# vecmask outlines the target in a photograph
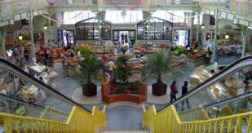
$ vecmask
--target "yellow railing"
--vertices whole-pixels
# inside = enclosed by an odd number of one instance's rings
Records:
[[[11,133],[15,132],[20,133],[29,133],[33,132],[40,133],[89,133],[94,133],[100,128],[104,128],[106,123],[106,118],[105,113],[100,111],[96,108],[95,107],[92,109],[92,113],[84,111],[84,110],[78,107],[74,106],[66,122],[62,121],[51,120],[45,119],[36,118],[32,117],[20,116],[4,113],[0,113],[0,121],[4,126],[5,133]]]
[[[187,122],[181,121],[178,115],[174,106],[171,106],[162,111],[157,113],[155,107],[151,106],[152,107],[148,108],[144,114],[143,119],[143,125],[145,128],[149,128],[151,129],[153,133],[238,133],[245,132],[249,133],[252,132],[252,112],[245,113],[234,115],[207,120],[202,120]]]

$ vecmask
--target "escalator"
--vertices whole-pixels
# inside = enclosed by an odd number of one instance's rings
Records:
[[[195,87],[189,90],[188,94],[177,99],[174,103],[166,105],[160,108],[156,108],[155,106],[150,106],[145,112],[143,118],[143,124],[145,128],[150,128],[153,133],[174,132],[182,133],[193,132],[197,133],[206,132],[214,132],[218,133],[231,132],[252,132],[252,87],[250,82],[252,81],[252,77],[251,73],[252,69],[252,56],[249,56],[236,61],[219,72],[218,72],[211,77]],[[186,106],[188,100],[189,102],[188,106]]]
[[[59,110],[53,108],[53,107],[36,104],[30,103],[28,103],[20,99],[15,98],[0,94],[0,112],[4,112],[6,113],[18,115],[23,116],[28,116],[41,118],[48,119],[59,120],[63,120],[68,117],[67,116],[68,114]]]
[[[48,85],[42,81],[32,76],[23,70],[8,62],[0,58],[0,123],[1,129],[3,128],[5,133],[20,132],[60,132],[65,133],[74,132],[78,133],[82,132],[91,133],[95,132],[99,128],[103,128],[105,125],[105,113],[99,110],[97,107],[93,106],[92,109],[87,109],[82,105],[74,101],[70,98],[61,93],[57,90]],[[85,123],[85,125],[81,124]]]
[[[0,67],[1,73],[8,73],[8,75],[13,75],[10,77],[17,77],[22,83],[30,86],[34,86],[45,93],[46,97],[46,98],[43,102],[43,103],[47,103],[48,102],[49,105],[52,100],[53,101],[55,101],[55,106],[60,105],[60,104],[64,106],[64,108],[72,109],[70,108],[75,105],[84,109],[85,111],[89,112],[91,111],[87,109],[80,104],[74,101],[70,98],[66,96],[50,86],[46,84],[42,81],[32,76],[26,72],[14,65],[5,60],[1,59],[0,60]],[[15,81],[13,80],[12,80],[13,82]],[[51,100],[51,101],[47,101],[49,100]],[[18,88],[21,89],[23,88]]]
[[[172,104],[176,106],[179,107],[182,102],[188,99],[191,103],[191,108],[193,108],[199,106],[207,105],[208,104],[213,103],[224,100],[231,97],[236,96],[244,92],[240,92],[233,95],[227,94],[227,86],[223,85],[226,79],[232,79],[235,81],[239,82],[239,84],[244,84],[240,82],[246,79],[246,74],[250,74],[248,72],[252,71],[252,56],[248,56],[248,57],[243,58],[236,61],[230,65],[226,67],[221,71],[215,74],[211,77],[195,87],[196,88],[189,88],[189,91],[186,95],[179,98]],[[213,93],[213,89],[212,91],[211,88],[215,88],[217,86],[219,90],[222,95],[220,96],[210,96],[210,93]],[[158,112],[161,111],[167,107],[171,105],[171,104],[168,104],[158,109]],[[240,88],[232,88],[235,89],[242,89]],[[242,86],[235,86],[238,87],[244,87]],[[236,80],[234,79],[232,78],[236,78]],[[251,77],[248,78],[252,79]]]

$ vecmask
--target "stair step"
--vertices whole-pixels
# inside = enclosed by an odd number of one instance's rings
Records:
[[[104,130],[99,133],[151,133],[147,130]]]
[[[150,133],[147,131],[121,131],[117,130],[119,131],[105,131],[101,133]]]
[[[3,125],[0,125],[0,133],[4,133],[4,129]]]

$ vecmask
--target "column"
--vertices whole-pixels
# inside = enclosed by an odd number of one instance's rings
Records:
[[[197,11],[197,19],[198,23],[197,21],[198,26],[197,24],[197,30],[196,41],[199,43],[200,39],[200,31],[201,27],[200,22],[200,11]],[[198,10],[199,10],[199,9],[198,8]],[[199,45],[199,44],[198,44],[198,45]]]
[[[33,10],[31,10],[30,13],[30,32],[31,42],[32,48],[31,52],[33,52],[31,54],[32,64],[36,63],[36,49],[33,33],[34,33],[33,24]]]
[[[101,11],[103,11],[103,3],[104,5],[103,0],[97,0],[97,9]]]
[[[98,22],[98,26],[100,34],[99,43],[101,44],[98,44],[102,46],[103,39],[102,38],[102,28],[103,24],[101,23],[103,23],[103,19],[101,18],[103,18],[103,14],[101,10],[101,12],[97,11],[98,13],[97,12],[98,16],[97,15]],[[104,46],[105,46],[105,45],[104,44]],[[105,53],[105,50],[104,51]]]
[[[216,9],[215,14],[215,30],[214,34],[215,32],[214,36],[214,40],[212,48],[212,52],[211,63],[214,63],[216,60],[216,49],[218,42],[217,38],[219,30],[218,32],[219,25],[218,27],[219,20],[218,19],[219,15],[218,17],[219,12],[218,9]]]
[[[190,25],[190,46],[192,46],[193,36],[193,31],[194,17],[194,13],[195,12],[191,13],[190,18],[191,16],[190,20],[191,18]]]
[[[0,53],[1,57],[0,58],[5,58],[6,49],[5,48],[5,33],[6,35],[5,31],[0,31],[0,46],[1,50]]]
[[[246,28],[247,27],[243,26],[241,32],[242,46],[242,57],[245,57],[246,53]]]

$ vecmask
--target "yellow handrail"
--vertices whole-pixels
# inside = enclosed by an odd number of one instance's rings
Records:
[[[174,106],[171,106],[162,111],[157,113],[154,106],[153,106],[149,108],[148,108],[144,114],[143,119],[143,125],[145,128],[149,128],[151,129],[153,133],[234,133],[241,133],[243,128],[247,133],[248,133],[252,131],[252,112],[245,113],[228,116],[222,117],[206,120],[199,120],[190,122],[182,121],[180,119],[178,115]]]
[[[34,132],[39,133],[44,133],[48,132],[57,133],[95,133],[98,128],[104,128],[106,123],[106,118],[105,113],[100,111],[96,108],[93,108],[92,113],[87,112],[80,108],[81,107],[74,106],[72,109],[70,114],[66,122],[62,121],[51,120],[38,118],[24,116],[20,116],[4,113],[0,113],[0,121],[4,126],[5,133],[12,133],[14,132],[21,133],[19,132],[26,133]]]

